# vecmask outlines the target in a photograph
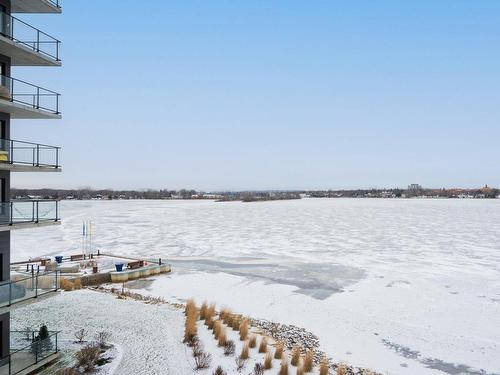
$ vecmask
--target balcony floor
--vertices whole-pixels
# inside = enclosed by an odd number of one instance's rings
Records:
[[[54,13],[58,14],[61,13],[61,8],[54,5],[50,2],[46,0],[11,0],[11,13]]]
[[[54,59],[41,53],[37,52],[26,46],[12,40],[4,36],[0,36],[0,55],[10,56],[12,66],[61,66],[61,62]]]
[[[37,166],[18,164],[13,164],[2,162],[0,162],[0,170],[5,170],[13,172],[61,172],[63,168],[57,168],[45,166]]]
[[[62,116],[59,114],[55,114],[44,110],[36,109],[31,106],[9,101],[9,100],[0,98],[0,112],[7,113],[11,114],[11,119],[61,119]]]
[[[55,221],[51,220],[47,220],[45,221],[41,221],[37,223],[33,222],[29,222],[15,223],[11,225],[5,224],[0,224],[0,232],[4,231],[33,228],[49,226],[57,225],[61,225],[61,220]]]

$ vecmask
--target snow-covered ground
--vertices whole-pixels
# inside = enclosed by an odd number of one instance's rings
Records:
[[[109,201],[62,202],[63,226],[37,229],[35,237],[29,229],[12,233],[13,260],[37,255],[79,252],[82,219],[94,220],[95,246],[110,253],[166,258],[172,261],[174,272],[169,276],[130,285],[146,293],[182,300],[191,296],[227,305],[242,313],[305,327],[320,337],[322,348],[335,359],[393,374],[500,374],[500,200],[398,200],[368,199],[306,199],[298,201],[244,203],[220,203],[204,201]]]

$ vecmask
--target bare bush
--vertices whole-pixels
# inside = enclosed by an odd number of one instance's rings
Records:
[[[194,357],[195,361],[196,369],[204,369],[210,367],[211,363],[212,356],[209,353],[203,352],[199,355]]]
[[[100,358],[100,349],[99,345],[93,343],[87,345],[79,351],[75,353],[75,357],[77,361],[77,366],[81,368],[86,372],[91,372],[95,370],[96,365]]]
[[[223,370],[221,366],[218,366],[214,372],[213,371],[213,375],[227,375],[227,373]]]
[[[263,375],[264,373],[264,365],[260,363],[256,363],[254,367],[253,374],[254,375]]]
[[[75,338],[77,343],[82,343],[85,339],[88,334],[88,331],[83,328],[81,328],[81,329],[75,332],[74,335]]]
[[[229,356],[229,355],[233,355],[235,352],[235,345],[234,341],[230,340],[227,340],[224,346],[224,355]]]
[[[55,375],[81,375],[81,373],[78,369],[74,368],[62,368],[64,369],[60,369],[55,372]]]
[[[95,340],[99,346],[99,347],[104,349],[105,348],[108,346],[108,342],[111,337],[111,333],[107,331],[99,331],[95,336]]]
[[[237,367],[237,371],[240,372],[242,371],[245,366],[246,362],[246,359],[241,358],[241,356],[239,356],[235,358],[235,362]]]
[[[192,345],[192,350],[194,358],[195,357],[202,355],[204,352],[203,344],[202,344],[200,340],[195,340]]]

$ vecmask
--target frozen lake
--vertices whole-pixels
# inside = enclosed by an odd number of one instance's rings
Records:
[[[174,266],[173,275],[145,284],[150,293],[182,300],[191,296],[223,303],[243,313],[302,326],[320,336],[323,349],[336,359],[394,374],[500,374],[500,200],[395,200],[373,199],[305,199],[289,201],[245,203],[220,203],[204,201],[66,201],[61,204],[63,222],[62,226],[12,232],[12,260],[22,260],[34,256],[81,251],[82,220],[93,220],[95,247],[110,253],[168,258]]]

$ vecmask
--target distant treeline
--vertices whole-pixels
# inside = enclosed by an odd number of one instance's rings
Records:
[[[486,186],[478,189],[435,189],[415,188],[401,189],[397,188],[391,189],[364,189],[342,190],[314,190],[292,191],[251,191],[229,192],[202,192],[191,189],[171,190],[167,189],[153,190],[113,190],[109,189],[95,190],[89,188],[81,189],[11,189],[11,197],[19,199],[73,199],[77,200],[100,199],[110,200],[125,199],[209,199],[221,201],[240,201],[247,202],[277,200],[300,199],[304,197],[319,198],[410,198],[418,197],[426,198],[499,198],[500,190]]]

